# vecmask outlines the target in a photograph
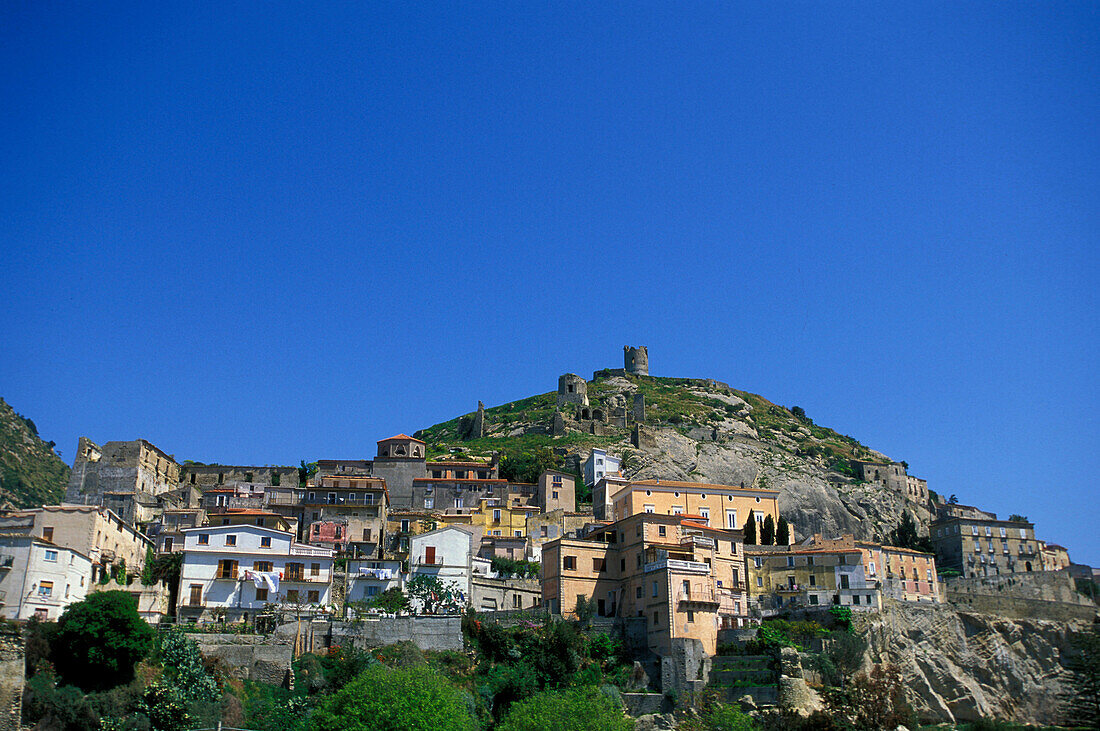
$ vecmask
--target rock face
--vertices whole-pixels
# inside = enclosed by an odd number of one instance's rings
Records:
[[[800,715],[807,716],[817,711],[824,709],[824,704],[818,694],[809,687],[802,675],[801,661],[797,651],[789,647],[785,647],[781,649],[780,662],[780,672],[778,692],[778,706],[782,709],[792,711]]]
[[[957,611],[952,605],[914,605],[888,601],[882,613],[868,618],[868,662],[892,662],[900,667],[909,701],[922,717],[946,722],[971,721],[984,716],[1024,723],[1048,724],[1058,721],[1059,697],[1065,672],[1060,660],[1072,637],[1089,626],[1083,622],[1055,622],[1038,619],[1008,619],[997,616]]]

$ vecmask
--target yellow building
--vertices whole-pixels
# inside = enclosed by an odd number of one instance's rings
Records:
[[[664,515],[693,515],[710,527],[740,530],[751,514],[760,525],[769,514],[778,523],[778,491],[760,488],[745,488],[723,485],[654,479],[620,483],[606,480],[600,484],[608,486],[601,499],[607,520],[619,520],[642,512]]]
[[[759,617],[769,616],[785,609],[835,605],[849,606],[855,609],[873,609],[881,607],[881,595],[875,582],[868,580],[864,568],[862,552],[857,548],[808,548],[788,549],[750,545],[745,552],[748,586],[754,613]]]
[[[716,529],[681,516],[641,512],[611,524],[600,525],[582,539],[564,538],[546,542],[542,549],[542,603],[551,612],[575,617],[579,601],[591,602],[597,615],[645,618],[649,648],[659,655],[668,655],[674,638],[698,638],[709,655],[716,651],[718,629],[744,626],[748,618],[745,592],[742,536],[739,530]]]
[[[877,584],[883,597],[896,599],[901,601],[937,603],[941,601],[934,554],[894,546],[880,545],[872,542],[856,540],[852,534],[847,534],[837,539],[823,539],[820,534],[815,534],[811,544],[813,548],[833,549],[838,548],[855,548],[861,551],[864,568],[868,582]]]

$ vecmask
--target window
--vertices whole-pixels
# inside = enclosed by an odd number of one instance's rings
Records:
[[[400,532],[408,532],[410,525],[410,521],[407,519],[402,519],[400,525]]]
[[[50,562],[56,562],[58,559],[58,551],[56,550],[46,549],[44,552],[44,560]]]
[[[273,563],[269,561],[254,561],[253,568],[254,571],[265,572],[269,572],[273,571]]]
[[[789,555],[786,559],[786,563],[788,567],[793,567],[795,564],[794,557]]]
[[[300,595],[299,590],[287,590],[285,595],[287,603],[297,604],[300,600]]]
[[[312,576],[316,576],[320,575],[321,569],[321,563],[311,563],[310,574]]]
[[[265,586],[264,588],[257,588],[255,591],[255,595],[256,601],[267,601],[268,597],[268,590]]]
[[[549,537],[548,536],[548,527],[544,525],[540,527],[540,537],[545,538]]]
[[[652,597],[658,597],[659,593],[658,581],[653,581],[652,586]]]
[[[762,577],[758,576],[756,578],[756,583],[757,587],[761,587],[763,586],[763,582]]]
[[[810,574],[808,578],[808,582],[809,586],[816,586],[816,575],[812,574]]]
[[[514,530],[514,537],[522,537],[523,535],[523,531],[521,530]]]
[[[705,524],[709,525],[709,508],[704,507],[700,509],[700,514]]]
[[[687,613],[687,622],[692,623],[694,622],[694,612],[690,610]]]
[[[201,606],[202,602],[201,598],[202,584],[189,584],[189,606]]]
[[[54,531],[54,527],[43,527],[43,539],[51,542],[53,541]]]
[[[641,586],[637,586],[636,589],[635,596],[636,594],[636,599],[640,599],[642,598],[643,590]]]
[[[645,504],[644,507],[644,512],[647,513],[654,513],[655,511],[655,505],[651,504]]]
[[[556,484],[560,484],[562,481],[562,477],[559,475],[553,475],[552,478],[552,482]]]
[[[427,509],[434,509],[434,498],[430,497],[425,497],[424,502],[424,507]]]
[[[869,563],[869,569],[871,577],[876,576],[876,565],[873,561]]]
[[[198,545],[209,545],[209,534],[199,534],[198,539]]]
[[[601,572],[605,570],[605,558],[592,558],[593,566],[593,570],[597,572]]]
[[[53,585],[53,581],[40,581],[37,592],[39,596],[48,597],[52,595]]]
[[[855,605],[859,605],[860,603],[860,596],[858,595],[853,595],[852,599],[852,603]]]
[[[288,563],[285,565],[284,580],[289,581],[302,581],[304,574],[304,564],[298,563]]]
[[[659,619],[659,615],[658,611],[654,611],[653,614],[653,622],[655,626],[658,623]]]
[[[658,526],[658,534],[661,538],[666,536],[666,526],[662,525]]]
[[[643,553],[639,552],[636,556],[636,567],[640,569],[643,567],[644,558],[643,557]]]
[[[307,602],[315,604],[319,602],[319,590],[310,590],[307,595]]]
[[[673,506],[672,509],[672,514],[675,515],[681,515],[683,512],[683,506]]]
[[[237,575],[238,562],[236,560],[225,559],[219,560],[216,578],[221,579],[236,579]]]
[[[564,556],[563,559],[563,568],[567,570],[576,570],[576,556]]]
[[[501,510],[497,509],[493,509],[493,521],[499,523],[501,520]]]
[[[225,537],[225,546],[236,546],[236,534],[227,534]]]
[[[992,531],[991,526],[985,526],[985,535],[988,537],[992,535]]]
[[[265,519],[262,517],[256,519],[256,525],[260,527],[264,527],[264,523]]]
[[[733,529],[737,529],[741,527],[737,523],[737,510],[726,510],[726,523],[728,528]]]
[[[626,569],[626,562],[625,558],[620,558],[620,574],[624,574]]]
[[[558,491],[552,491],[552,498],[553,500],[557,500],[559,499],[559,495]]]
[[[380,592],[380,587],[376,586],[367,586],[366,589],[366,595],[369,597],[377,596]]]

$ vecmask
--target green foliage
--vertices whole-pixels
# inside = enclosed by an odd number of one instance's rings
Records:
[[[219,697],[220,691],[217,681],[207,673],[197,643],[179,631],[169,630],[159,634],[156,644],[157,654],[164,666],[166,678],[184,701],[214,701]]]
[[[1069,672],[1066,685],[1066,690],[1062,698],[1063,708],[1067,721],[1079,725],[1095,728],[1100,727],[1100,630],[1094,624],[1089,630],[1076,636],[1072,641],[1073,653],[1065,663],[1066,668]]]
[[[560,691],[546,691],[513,704],[498,728],[502,731],[631,731],[634,727],[633,721],[624,715],[622,709],[607,695],[596,688],[584,687]]]
[[[38,436],[36,428],[31,420],[16,413],[4,400],[0,398],[0,491],[18,507],[23,508],[58,503],[63,497],[71,469],[53,451],[54,444],[45,442]]]
[[[52,665],[50,661],[51,649],[57,629],[56,622],[43,622],[36,618],[32,618],[27,622],[24,634],[25,640],[24,648],[26,677],[31,677],[40,670],[48,668],[52,670]]]
[[[499,473],[501,478],[514,482],[523,483],[536,483],[539,476],[544,470],[557,468],[558,462],[553,453],[548,447],[543,446],[527,451],[520,451],[504,455],[500,462]]]
[[[891,532],[891,543],[899,547],[922,551],[930,553],[935,553],[930,537],[918,535],[916,524],[909,512],[905,511],[896,529]]]
[[[158,681],[148,685],[136,710],[148,717],[151,731],[183,731],[188,728],[191,718],[186,701],[176,686]]]
[[[304,459],[301,460],[298,468],[300,485],[304,486],[308,480],[316,474],[318,469],[316,461],[307,463]]]
[[[743,527],[743,532],[744,536],[743,541],[745,545],[756,545],[757,541],[756,521],[751,511]]]
[[[55,637],[53,657],[59,674],[67,682],[89,690],[108,689],[131,680],[134,673],[134,665],[149,652],[153,641],[153,631],[137,613],[135,599],[125,592],[110,591],[91,594],[85,600],[70,605],[59,620]]]
[[[318,731],[473,731],[478,726],[465,694],[434,670],[424,665],[405,669],[391,669],[379,664],[368,668],[339,692],[325,699],[313,716],[311,726]]]
[[[775,522],[770,514],[765,517],[762,526],[760,536],[760,543],[763,545],[775,545]]]
[[[776,529],[775,542],[776,545],[790,545],[790,528],[786,519],[782,516],[780,516]]]
[[[790,410],[793,416],[798,419],[803,420],[807,420],[806,412],[802,407],[798,406],[792,406]]]
[[[455,612],[460,610],[463,604],[461,592],[454,584],[441,582],[435,575],[426,574],[418,574],[407,583],[406,588],[409,597],[419,601],[422,613],[429,614]]]
[[[539,578],[541,571],[541,564],[537,562],[532,562],[519,559],[511,559],[506,557],[496,556],[491,559],[491,568],[503,578]]]
[[[829,612],[836,624],[844,630],[849,630],[851,626],[852,609],[847,606],[835,605],[830,608]]]
[[[848,678],[862,666],[863,659],[867,646],[867,641],[863,636],[850,632],[835,632],[830,635],[830,641],[826,644],[824,656],[827,661],[827,667],[835,673],[834,678],[842,687]]]
[[[99,728],[99,717],[89,703],[80,689],[73,686],[57,686],[53,673],[47,670],[39,673],[27,680],[24,689],[22,716],[24,725],[48,729],[59,729],[63,731],[91,731]]]
[[[735,705],[720,703],[711,699],[704,703],[702,711],[697,718],[690,719],[681,724],[679,728],[683,731],[755,731],[756,727],[751,717],[744,713]]]
[[[147,549],[143,569],[141,575],[141,583],[146,586],[150,586],[156,583],[154,568],[156,557],[152,547],[150,545]]]
[[[370,607],[392,614],[393,614],[409,609],[409,600],[399,587],[391,587],[372,598],[369,602]]]
[[[1014,513],[1009,516],[1008,520],[1015,522],[1030,522],[1026,516]]]
[[[259,731],[312,731],[312,707],[309,700],[296,692],[292,692],[280,687],[247,681],[241,692],[241,700],[244,712],[244,726]]]

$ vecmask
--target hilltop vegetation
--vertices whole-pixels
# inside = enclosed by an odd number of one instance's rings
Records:
[[[0,398],[0,505],[22,508],[58,503],[62,497],[69,478],[70,469],[54,451],[55,443],[42,440],[33,421],[17,413],[4,400]]]

